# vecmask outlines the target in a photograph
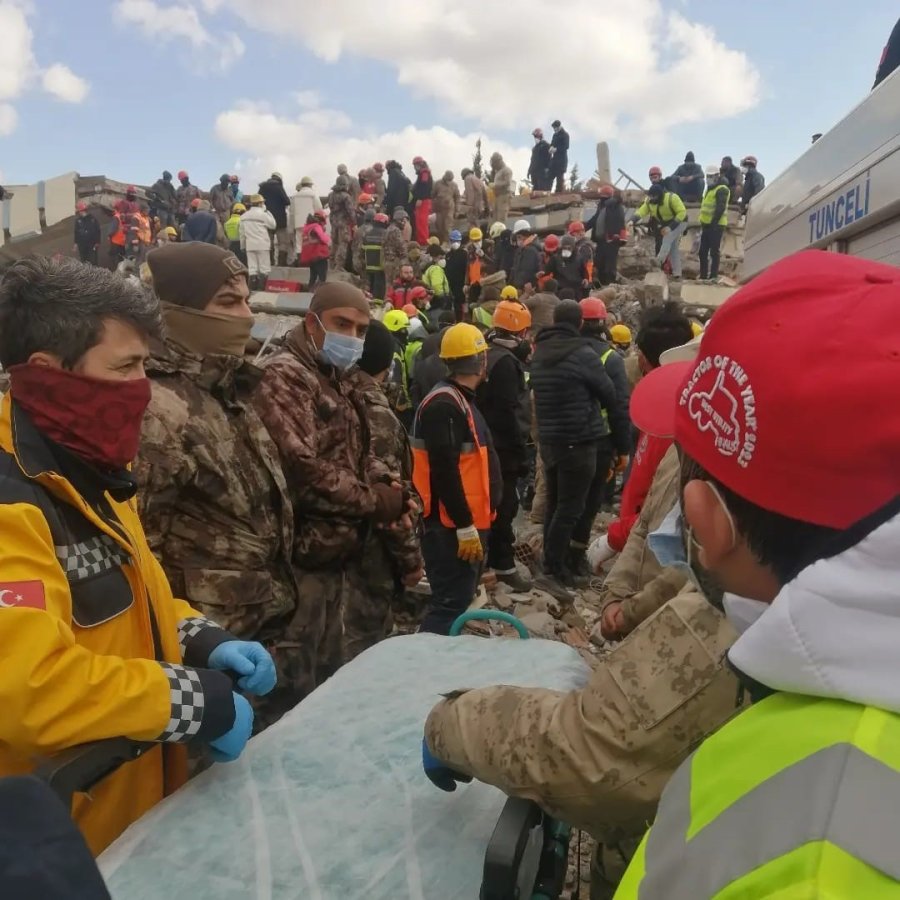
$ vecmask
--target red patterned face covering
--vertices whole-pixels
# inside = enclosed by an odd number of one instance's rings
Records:
[[[104,469],[122,469],[137,456],[143,415],[152,395],[149,379],[127,380],[108,380],[92,378],[65,370],[30,364],[22,364],[9,368],[11,381],[10,392],[13,399],[28,415],[35,427],[49,439],[65,447],[86,461]]]

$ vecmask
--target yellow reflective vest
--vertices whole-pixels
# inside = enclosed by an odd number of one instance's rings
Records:
[[[651,203],[648,198],[636,211],[635,215],[639,218],[649,217],[656,220],[663,226],[671,227],[673,223],[685,221],[687,215],[685,205],[679,196],[673,192],[666,191],[660,203]]]
[[[727,208],[730,198],[730,190],[727,184],[720,184],[707,190],[702,200],[699,215],[699,222],[703,225],[707,225],[712,224],[713,217],[718,197],[722,191],[725,195],[724,210],[717,224],[723,227],[727,225]]]
[[[616,900],[752,900],[758,898],[864,900],[900,897],[900,715],[844,701],[778,693],[754,705],[712,736],[679,768],[663,792],[656,820],[639,848],[615,896]]]

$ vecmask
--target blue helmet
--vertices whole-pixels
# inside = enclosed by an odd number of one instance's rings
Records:
[[[462,238],[461,234],[459,230],[454,230],[450,232],[450,242],[461,242]]]

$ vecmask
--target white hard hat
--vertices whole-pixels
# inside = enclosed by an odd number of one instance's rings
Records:
[[[706,167],[705,172],[706,177],[717,177],[720,173],[720,166],[716,164],[711,164]]]
[[[531,232],[532,228],[528,221],[524,219],[521,219],[516,221],[513,227],[513,234],[516,235],[526,232]]]

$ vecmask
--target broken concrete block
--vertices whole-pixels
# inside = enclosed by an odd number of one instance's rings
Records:
[[[669,297],[668,276],[661,270],[653,270],[646,273],[643,279],[644,291],[644,306],[650,306],[657,305],[666,301]]]
[[[687,304],[717,308],[723,304],[730,296],[736,292],[737,288],[722,284],[697,282],[686,282],[682,285],[681,294],[682,301]]]
[[[530,612],[519,618],[522,623],[532,635],[543,638],[554,639],[556,635],[556,624],[554,619],[546,612]]]

